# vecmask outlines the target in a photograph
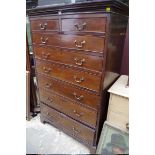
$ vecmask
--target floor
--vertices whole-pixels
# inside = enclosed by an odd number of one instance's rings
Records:
[[[88,154],[90,153],[88,148],[78,142],[69,136],[52,126],[47,123],[43,124],[40,121],[40,115],[38,114],[37,116],[33,118],[29,121],[26,121],[26,153],[29,154]]]

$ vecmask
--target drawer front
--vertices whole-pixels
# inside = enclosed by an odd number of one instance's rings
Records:
[[[33,44],[46,45],[60,46],[60,36],[56,34],[52,34],[42,33],[33,33],[32,36]]]
[[[118,95],[112,94],[110,94],[109,105],[108,110],[110,110],[114,112],[124,116],[126,115],[127,118],[129,115],[129,99]]]
[[[62,31],[69,31],[84,32],[105,32],[106,30],[106,18],[76,18],[72,19],[62,19]]]
[[[60,35],[56,34],[38,33],[33,33],[32,37],[33,39],[33,44],[47,45],[60,46],[73,49],[85,50],[88,51],[103,52],[104,49],[105,39],[104,37],[89,36],[71,35]]]
[[[63,65],[56,64],[52,63],[49,63],[45,61],[36,60],[36,68],[38,73],[40,73],[45,74],[49,76],[54,77],[61,80],[70,82],[71,83],[87,88],[91,90],[94,90],[99,93],[100,89],[101,74],[97,75],[94,75],[90,73],[77,70],[75,70],[75,68]]]
[[[118,95],[112,94],[110,94],[109,104],[107,117],[107,121],[108,121],[127,131],[128,131],[127,126],[129,123],[129,102],[128,98],[123,97]]]
[[[63,114],[58,112],[57,111],[42,104],[41,105],[41,114],[45,115],[50,121],[58,124],[62,126],[62,128],[63,128],[69,131],[76,136],[91,144],[93,144],[94,134],[95,134],[95,130],[92,129],[87,127],[82,124],[77,122]]]
[[[69,51],[64,49],[56,48],[52,47],[52,48],[44,46],[35,46],[33,47],[35,54],[35,58],[47,60],[57,61],[61,63],[74,65],[74,66],[86,68],[91,70],[100,71],[101,73],[102,69],[102,64],[103,58],[100,56],[88,54],[84,54],[83,52]]]
[[[31,29],[32,31],[37,30],[44,31],[42,32],[49,31],[59,31],[59,20],[57,19],[50,20],[46,19],[48,20],[44,19],[40,19],[36,20],[30,20],[31,25]]]
[[[45,91],[42,89],[40,89],[40,100],[45,103],[62,112],[74,118],[75,119],[87,124],[87,125],[91,126],[95,128],[96,126],[97,112],[91,109],[83,107],[78,104],[66,99],[67,98],[61,97],[53,93],[48,93],[50,92]]]
[[[89,36],[75,35],[62,35],[61,38],[61,42],[63,47],[65,47],[75,49],[83,50],[92,51],[99,52],[103,52],[104,49],[105,39],[104,37]]]
[[[125,115],[120,114],[110,110],[108,110],[107,119],[108,122],[112,123],[112,124],[117,126],[122,129],[128,131],[129,119],[129,117]]]
[[[88,91],[81,90],[73,86],[60,81],[55,80],[51,78],[48,78],[42,75],[37,75],[37,76],[39,87],[50,91],[54,91],[59,94],[63,96],[65,96],[73,100],[81,103],[87,106],[91,107],[95,109],[99,109],[98,108],[100,101],[100,96],[96,95],[92,93],[86,92]]]

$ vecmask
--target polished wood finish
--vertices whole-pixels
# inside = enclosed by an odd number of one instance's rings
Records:
[[[73,134],[76,136],[81,138],[88,143],[93,144],[94,134],[95,134],[95,130],[92,129],[85,126],[80,123],[77,122],[63,114],[58,112],[57,111],[42,104],[41,105],[42,115],[45,115],[50,121],[55,122],[55,123],[60,125],[67,130],[68,130]]]
[[[74,50],[71,50],[54,47],[40,46],[35,46],[33,47],[35,54],[35,58],[37,59],[49,61],[58,62],[63,64],[67,64],[72,65],[78,67],[80,67],[92,70],[102,72],[102,61],[104,61],[103,56],[99,56],[92,54],[94,53],[89,53],[89,54],[83,51],[82,52],[78,52]]]
[[[59,29],[59,23],[58,19],[48,20],[47,18],[46,20],[42,19],[36,19],[38,20],[33,20],[31,23],[31,27],[32,31],[37,31],[37,30],[45,32],[48,31],[46,32],[51,31],[58,31]]]
[[[99,52],[103,52],[104,48],[104,46],[105,42],[104,37],[89,36],[75,35],[60,35],[56,34],[42,33],[34,33],[33,36],[33,42],[34,46],[36,44],[46,45],[59,46],[74,49],[84,50],[89,51]],[[98,46],[97,46],[93,43],[98,42]]]
[[[81,35],[62,35],[61,38],[62,47],[70,48],[75,49],[85,50],[88,51],[103,52],[104,48],[105,41],[104,37],[89,36],[83,35],[85,36]],[[99,43],[98,44],[98,46],[96,46],[95,42]]]
[[[88,2],[80,4],[74,4],[58,6],[49,6],[28,10],[30,17],[30,21],[41,20],[49,21],[58,20],[59,22],[59,30],[54,28],[48,31],[44,30],[36,30],[32,27],[33,47],[35,54],[35,60],[37,79],[39,84],[40,98],[46,110],[41,110],[41,122],[48,122],[57,127],[81,142],[93,150],[94,150],[98,143],[99,136],[104,122],[106,118],[109,97],[107,90],[114,82],[119,77],[125,33],[128,17],[128,6],[127,6],[120,2],[112,0],[103,0],[105,1],[92,2]],[[78,134],[73,133],[73,123],[75,126],[75,130]],[[62,115],[63,114],[62,120],[57,119]],[[48,115],[47,112],[51,113],[52,117]],[[52,113],[57,116],[53,117]],[[82,130],[84,132],[80,134]]]
[[[58,14],[59,10],[60,11],[64,14],[72,13],[76,13],[77,14],[83,12],[97,12],[97,11],[105,13],[107,12],[110,13],[116,13],[126,15],[128,16],[129,12],[129,8],[128,5],[117,0],[99,0],[91,2],[77,3],[73,4],[65,5],[52,6],[52,5],[40,7],[39,8],[29,9],[27,11],[30,16],[46,15],[51,14]],[[108,6],[108,11],[107,9]]]
[[[91,127],[95,128],[96,124],[97,116],[97,111],[91,109],[83,106],[81,106],[74,102],[66,98],[52,92],[51,94],[50,92],[43,90],[45,89],[40,89],[40,100],[44,103],[45,103],[50,106],[66,114],[67,115],[71,116],[72,118],[76,119],[85,124],[86,124]]]
[[[76,18],[72,19],[62,19],[62,31],[75,31],[80,32],[78,31],[83,32],[92,32],[90,33],[97,32],[105,32],[106,30],[106,18],[83,18],[77,19],[79,18]]]
[[[48,78],[42,75],[39,75],[38,73],[38,83],[39,87],[48,90],[53,91],[63,96],[65,96],[73,100],[81,103],[92,108],[97,109],[100,101],[100,96],[97,95],[93,93],[88,91],[84,91],[84,90],[78,87],[76,87],[67,83],[62,82],[52,78]]]
[[[51,34],[39,32],[37,33],[33,33],[32,38],[33,44],[36,45],[34,44],[47,45],[60,46],[60,42],[61,40],[60,35],[55,34]]]
[[[36,69],[38,73],[44,74],[51,77],[54,77],[60,80],[64,81],[80,86],[84,87],[88,89],[93,90],[97,92],[100,92],[100,85],[101,77],[101,73],[95,74],[92,73],[87,71],[87,72],[82,71],[66,65],[62,65],[53,63],[51,63],[44,61],[36,60]]]

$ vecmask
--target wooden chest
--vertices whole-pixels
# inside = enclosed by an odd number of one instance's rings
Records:
[[[123,130],[128,132],[129,128],[129,92],[128,94],[129,89],[127,85],[128,81],[128,76],[124,75],[122,75],[108,91],[110,92],[109,106],[108,108],[107,121],[116,126],[122,129]]]
[[[108,97],[107,90],[116,79],[118,78],[121,65],[122,52],[127,22],[128,20],[128,6],[121,3],[110,0],[111,1],[90,2],[75,4],[56,6],[47,6],[28,10],[28,14],[30,18],[33,47],[35,58],[36,73],[39,86],[40,98],[42,103],[41,108],[41,118],[42,122],[48,122],[72,136],[90,148],[95,150],[103,123],[106,118],[108,102]]]

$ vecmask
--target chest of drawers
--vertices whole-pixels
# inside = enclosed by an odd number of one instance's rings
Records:
[[[108,102],[108,95],[107,90],[116,79],[118,78],[121,65],[122,53],[125,32],[128,19],[127,15],[128,13],[128,7],[120,2],[109,0],[108,1],[90,2],[75,4],[56,6],[49,6],[27,10],[30,18],[33,48],[35,59],[35,64],[40,96],[41,106],[41,118],[42,122],[48,122],[53,125],[62,130],[87,146],[92,150],[95,150],[101,130],[102,125],[106,118]]]
[[[109,104],[108,109],[107,118],[107,122],[111,123],[113,125],[118,127],[124,131],[128,132],[129,128],[129,89],[127,85],[128,81],[128,76],[124,75],[121,75],[120,77],[108,91],[109,92],[110,92]]]

